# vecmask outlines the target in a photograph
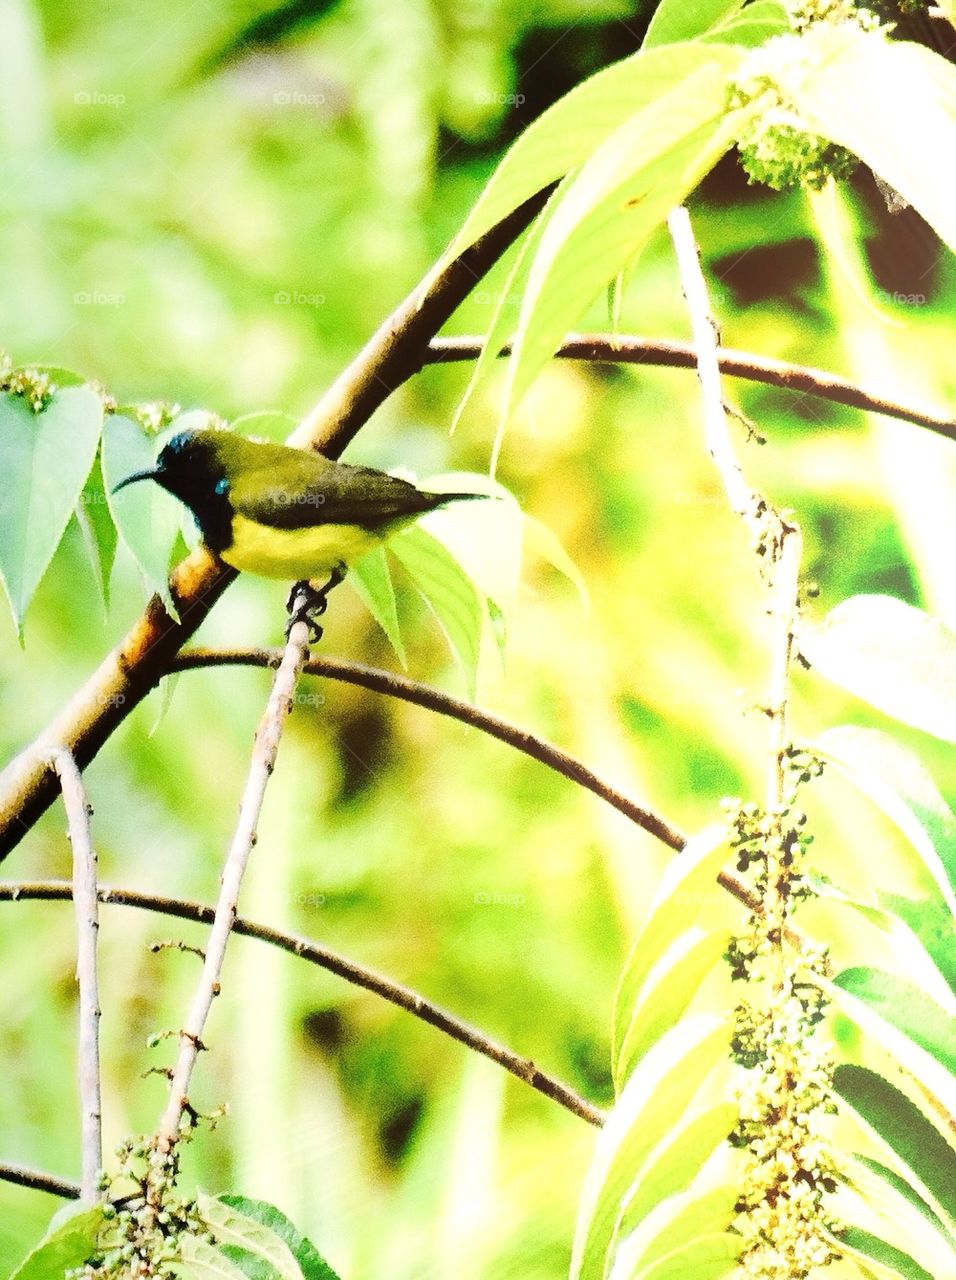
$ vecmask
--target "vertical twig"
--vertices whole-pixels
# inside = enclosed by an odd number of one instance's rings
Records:
[[[49,758],[59,779],[67,815],[73,863],[73,897],[77,936],[77,958],[76,971],[79,993],[78,1052],[82,1150],[81,1200],[92,1204],[102,1194],[98,1186],[102,1163],[102,1135],[99,1036],[100,1014],[97,974],[98,903],[95,853],[92,843],[89,818],[91,812],[80,772],[71,753],[64,748],[55,748]]]
[[[767,848],[767,892],[764,904],[767,933],[774,947],[775,991],[783,990],[785,972],[784,940],[790,903],[787,888],[793,872],[783,861],[789,853],[788,794],[786,768],[788,741],[787,708],[790,672],[799,595],[799,575],[802,545],[800,530],[797,526],[781,519],[779,538],[772,553],[774,558],[768,568],[771,601],[769,610],[774,629],[770,685],[766,711],[769,722],[769,749],[766,808],[771,827]]]
[[[703,417],[707,447],[720,474],[732,509],[751,525],[758,516],[762,505],[758,496],[748,486],[736,457],[721,387],[720,334],[712,314],[706,283],[701,266],[699,252],[686,208],[679,206],[668,216],[668,226],[675,250],[682,291],[688,306],[703,404]]]
[[[169,1098],[156,1135],[156,1146],[160,1152],[171,1152],[179,1136],[183,1115],[188,1106],[188,1089],[212,1003],[219,991],[220,977],[229,936],[237,913],[242,878],[257,835],[256,830],[267,784],[274,767],[283,728],[290,709],[296,683],[308,655],[309,628],[306,622],[300,620],[290,628],[289,638],[262,717],[256,732],[251,762],[240,806],[238,823],[223,869],[214,919],[206,946],[202,974],[184,1027],[180,1033],[179,1053],[171,1078]]]
[[[798,601],[801,539],[798,525],[768,506],[767,502],[748,486],[735,452],[721,382],[719,329],[713,317],[707,286],[687,209],[678,206],[669,216],[668,224],[676,254],[681,285],[688,307],[696,353],[698,378],[701,386],[707,445],[723,481],[731,506],[747,525],[762,561],[770,599],[769,611],[775,630],[768,702],[765,708],[769,723],[769,755],[766,798],[767,830],[767,892],[763,907],[765,931],[774,945],[777,989],[782,989],[785,967],[783,945],[787,924],[789,874],[783,860],[788,852],[786,755],[788,743],[787,714],[788,682]]]

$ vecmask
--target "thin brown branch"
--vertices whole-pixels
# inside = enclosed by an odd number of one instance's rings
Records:
[[[480,730],[520,751],[587,789],[676,852],[683,849],[687,839],[663,818],[635,802],[602,779],[581,762],[542,739],[469,703],[463,702],[429,686],[386,671],[336,659],[311,657],[303,672],[352,684],[421,706]],[[281,648],[197,649],[181,652],[171,668],[171,672],[226,665],[247,665],[273,668],[281,658]],[[721,872],[717,882],[751,910],[759,910],[759,900],[729,872]]]
[[[274,769],[283,729],[291,707],[296,684],[308,655],[309,625],[304,619],[291,624],[289,635],[255,739],[250,765],[240,805],[237,827],[224,864],[212,928],[205,947],[202,972],[185,1025],[180,1034],[179,1050],[170,1085],[169,1097],[156,1136],[158,1149],[169,1150],[177,1140],[188,1101],[189,1085],[213,1002],[220,989],[220,980],[229,937],[236,915],[243,876],[255,841],[258,822],[268,782]]]
[[[40,736],[0,773],[0,861],[14,848],[56,798],[57,783],[49,762],[50,752],[59,744],[68,749],[82,770],[91,761],[123,720],[157,684],[175,653],[193,635],[235,574],[201,546],[174,569],[169,588],[179,616],[177,623],[155,596],[130,632]],[[290,443],[316,449],[335,459],[388,395],[420,370],[427,357],[428,343],[478,282],[527,227],[545,203],[547,190],[523,204],[436,276],[429,272],[427,287],[418,286],[384,323],[290,438]]]
[[[80,1199],[81,1189],[78,1183],[46,1172],[7,1162],[0,1163],[0,1180],[34,1190],[38,1190],[67,1199]]]
[[[956,440],[956,417],[895,401],[830,372],[752,353],[719,346],[717,352],[720,369],[725,375],[808,395],[864,411],[876,413],[923,427],[950,440]],[[642,365],[693,370],[697,367],[696,347],[691,343],[652,339],[636,336],[580,333],[570,335],[555,354],[557,358],[594,363]],[[475,336],[437,337],[429,344],[428,363],[439,364],[472,361],[480,356],[485,339]],[[511,355],[511,343],[502,347],[499,356]]]
[[[80,772],[71,754],[62,748],[52,752],[51,763],[60,781],[67,817],[73,864],[73,896],[77,938],[78,1026],[78,1072],[81,1114],[81,1200],[92,1205],[102,1194],[97,1183],[102,1167],[102,1116],[99,1035],[100,1010],[97,971],[98,914],[96,860],[90,829],[90,808]]]
[[[305,673],[335,679],[424,707],[478,729],[548,766],[598,796],[646,831],[675,851],[682,849],[687,839],[662,817],[642,806],[610,785],[575,758],[542,739],[469,703],[454,698],[432,687],[383,670],[325,657],[311,657],[304,667]],[[283,650],[276,648],[232,649],[192,649],[181,653],[171,665],[170,673],[206,667],[230,665],[276,667]]]
[[[413,990],[308,939],[239,917],[233,922],[232,931],[276,947],[338,976],[353,985],[373,993],[434,1027],[458,1042],[490,1059],[535,1090],[593,1125],[603,1124],[604,1113],[582,1098],[563,1082],[542,1071],[529,1059],[522,1057]],[[98,893],[101,903],[151,911],[181,919],[209,924],[215,919],[214,909],[207,905],[123,889],[100,886]],[[0,882],[0,901],[69,900],[72,892],[70,882],[53,880],[34,882]]]

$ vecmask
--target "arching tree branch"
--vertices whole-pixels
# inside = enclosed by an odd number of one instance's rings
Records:
[[[79,1199],[81,1190],[80,1185],[75,1181],[17,1164],[5,1162],[0,1164],[0,1181],[4,1181],[30,1189],[41,1191],[67,1199]]]
[[[471,704],[452,697],[432,687],[390,672],[332,658],[312,656],[303,669],[305,673],[332,678],[422,706],[481,730],[544,764],[595,794],[673,850],[680,851],[686,842],[685,837],[660,816],[631,799],[600,778],[577,759],[542,739]],[[183,651],[171,664],[170,673],[212,666],[233,665],[275,667],[283,651],[277,648],[197,649]]]
[[[173,619],[156,596],[128,634],[42,734],[0,773],[0,861],[13,849],[53,801],[58,787],[48,758],[57,745],[69,750],[81,769],[91,761],[124,718],[153,689],[180,647],[193,635],[235,574],[201,546],[174,569],[169,590],[180,620]],[[385,398],[422,368],[430,341],[473,288],[536,216],[549,194],[547,189],[518,208],[434,278],[430,274],[388,318],[289,439],[291,443],[337,457]]]
[[[386,671],[336,659],[312,657],[303,672],[353,684],[424,707],[478,729],[539,761],[595,794],[676,852],[683,849],[687,839],[663,818],[633,801],[595,774],[581,762],[542,739],[469,703],[463,702],[429,686]],[[272,667],[281,659],[282,650],[277,648],[197,649],[181,652],[170,671],[182,671],[222,665],[248,665]],[[760,909],[759,900],[739,881],[725,870],[718,877],[718,882],[751,911]]]
[[[747,352],[720,347],[718,353],[721,371],[726,375],[806,394],[850,407],[887,416],[921,426],[946,438],[956,440],[956,418],[894,401],[829,372]],[[632,364],[695,370],[696,352],[693,344],[624,335],[617,336],[595,333],[570,334],[555,354],[559,358],[596,363]],[[428,362],[441,364],[476,360],[480,354],[485,340],[480,336],[436,337],[429,345]],[[503,356],[510,354],[511,347],[508,343],[499,354]]]
[[[348,982],[371,992],[414,1015],[452,1038],[493,1061],[535,1090],[591,1124],[599,1126],[603,1123],[604,1113],[576,1093],[566,1084],[542,1071],[530,1060],[515,1053],[416,992],[303,937],[294,935],[239,917],[233,923],[232,932],[265,942],[337,975]],[[133,907],[204,924],[213,923],[214,909],[207,905],[100,885],[98,892],[99,900],[105,904]],[[70,900],[73,889],[67,880],[33,882],[0,882],[0,901],[39,900]]]

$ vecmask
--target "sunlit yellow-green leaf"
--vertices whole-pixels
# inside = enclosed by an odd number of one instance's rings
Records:
[[[939,156],[956,154],[956,67],[943,56],[921,45],[862,30],[855,22],[839,24],[815,23],[803,37],[794,37],[791,56],[775,60],[775,77],[808,128],[855,153],[922,215],[944,241],[956,252],[956,209],[949,166],[939,163]]]

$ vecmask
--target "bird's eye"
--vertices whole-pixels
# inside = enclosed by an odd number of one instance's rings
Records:
[[[221,496],[227,493],[229,488],[229,481],[224,477],[217,481],[214,487],[214,491],[216,495]]]

